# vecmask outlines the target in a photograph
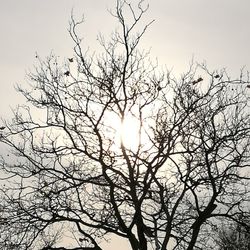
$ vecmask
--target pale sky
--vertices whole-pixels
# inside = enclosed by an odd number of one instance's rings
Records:
[[[243,66],[250,69],[250,48],[249,44],[250,36],[250,0],[148,0],[150,9],[145,17],[145,22],[152,19],[156,20],[145,35],[141,46],[146,49],[151,48],[153,58],[158,58],[160,63],[179,72],[185,71],[193,56],[199,62],[206,61],[210,69],[227,68],[229,72],[238,73]],[[35,64],[35,52],[42,56],[47,56],[52,50],[56,54],[66,58],[72,54],[71,49],[73,45],[67,32],[68,22],[72,8],[76,15],[84,14],[86,21],[82,28],[82,33],[85,38],[86,46],[91,45],[99,32],[109,33],[116,25],[113,19],[106,10],[113,7],[116,0],[12,0],[0,0],[0,32],[1,36],[0,57],[0,72],[1,76],[0,83],[1,87],[0,96],[1,103],[0,108],[0,116],[9,114],[9,106],[20,102],[20,96],[15,93],[13,86],[17,83],[25,84],[25,72]],[[96,49],[92,45],[92,50]]]
[[[192,58],[200,62],[206,61],[208,66],[211,70],[225,68],[234,75],[238,74],[243,66],[250,70],[250,0],[148,0],[151,7],[145,17],[145,22],[155,19],[156,20],[147,32],[141,45],[143,49],[151,48],[153,58],[158,58],[161,65],[165,65],[169,68],[173,68],[176,72],[180,73],[186,70]],[[32,68],[35,63],[35,52],[44,57],[52,51],[63,58],[72,57],[72,43],[67,32],[68,22],[72,7],[77,17],[84,13],[86,21],[82,28],[82,33],[85,38],[86,46],[94,50],[96,35],[100,32],[107,34],[117,26],[114,20],[106,10],[113,7],[116,0],[0,0],[0,72],[1,76],[0,81],[0,117],[8,117],[10,113],[10,106],[14,106],[24,100],[14,91],[14,83],[25,84],[25,72]],[[118,240],[119,250],[123,250],[121,245]]]

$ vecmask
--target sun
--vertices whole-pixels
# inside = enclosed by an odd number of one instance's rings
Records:
[[[115,118],[117,119],[112,119],[112,126],[116,132],[115,131],[114,142],[116,148],[119,147],[123,146],[127,149],[132,150],[137,150],[140,143],[140,123],[138,119],[132,116],[127,116],[123,119],[121,119]]]
[[[145,149],[145,146],[150,144],[148,136],[149,124],[144,121],[141,117],[134,112],[132,115],[132,112],[127,114],[122,118],[118,115],[114,113],[109,113],[106,117],[105,121],[108,128],[111,128],[106,132],[106,136],[110,139],[108,139],[112,145],[109,149],[114,152],[120,151],[123,147],[124,148],[131,151],[135,153],[139,150]]]
[[[132,150],[136,150],[138,148],[140,141],[140,129],[139,122],[136,118],[130,117],[126,117],[120,124],[119,134],[120,140],[121,143],[127,148]]]

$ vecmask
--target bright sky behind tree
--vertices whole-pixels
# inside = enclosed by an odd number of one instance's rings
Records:
[[[141,45],[144,49],[151,48],[152,58],[159,58],[159,63],[173,69],[178,73],[185,71],[193,56],[196,61],[201,62],[205,60],[209,68],[213,69],[225,67],[236,75],[244,65],[248,69],[250,65],[250,48],[249,44],[250,34],[250,17],[249,13],[250,5],[249,0],[212,0],[208,1],[202,0],[148,0],[150,8],[145,18],[145,22],[152,19],[156,20],[145,35]],[[72,55],[73,44],[69,37],[67,30],[72,7],[76,16],[85,15],[86,22],[82,27],[82,33],[85,38],[86,46],[90,45],[93,51],[96,45],[95,41],[96,35],[100,32],[108,34],[117,26],[107,10],[114,6],[116,0],[45,0],[41,1],[33,0],[0,0],[0,27],[1,37],[0,56],[1,88],[0,95],[1,101],[0,112],[1,116],[9,114],[9,106],[19,102],[20,98],[15,92],[13,86],[17,83],[25,83],[25,71],[32,68],[35,61],[35,52],[44,57],[52,51],[64,58]]]
[[[147,0],[151,7],[144,18],[145,24],[151,20],[156,19],[144,36],[141,45],[142,50],[151,48],[152,59],[158,58],[159,64],[171,69],[177,74],[181,73],[187,69],[191,60],[202,62],[206,60],[209,70],[227,68],[229,73],[235,77],[239,74],[241,68],[250,69],[250,26],[250,0],[242,0]],[[23,101],[20,95],[15,92],[14,87],[15,83],[24,84],[26,72],[33,67],[36,61],[35,54],[37,53],[42,57],[49,55],[52,51],[63,58],[72,57],[73,43],[70,38],[67,30],[72,8],[76,17],[80,17],[83,13],[86,21],[80,32],[84,38],[84,46],[89,47],[93,51],[98,49],[96,37],[100,32],[107,36],[118,25],[106,10],[114,8],[115,0],[6,0],[0,0],[0,32],[1,36],[0,47],[0,102],[0,117],[11,117],[10,108]],[[120,250],[122,250],[122,245],[118,242]]]

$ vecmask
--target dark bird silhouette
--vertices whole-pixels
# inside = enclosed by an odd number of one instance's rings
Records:
[[[0,130],[4,130],[5,128],[3,125],[1,128],[0,126]]]
[[[197,80],[197,82],[199,82],[203,81],[203,78],[201,77],[200,76]]]
[[[204,80],[202,79],[204,78],[200,77],[196,80],[192,81],[193,86],[194,85]]]
[[[69,62],[71,62],[72,63],[74,59],[72,58],[68,58]]]
[[[215,78],[219,78],[220,76],[221,75],[217,74],[213,77]]]
[[[69,76],[70,74],[69,70],[68,72],[67,70],[64,74],[64,75]]]
[[[250,88],[250,85],[245,86],[248,88]]]

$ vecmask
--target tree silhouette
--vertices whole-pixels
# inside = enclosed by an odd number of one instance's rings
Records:
[[[205,65],[192,64],[189,70],[179,78],[172,77],[171,72],[163,72],[150,60],[148,51],[139,50],[139,43],[151,22],[139,30],[141,20],[148,7],[141,1],[136,7],[123,0],[118,0],[113,14],[121,28],[113,33],[107,43],[103,37],[98,37],[103,50],[99,55],[91,54],[84,50],[77,29],[81,23],[72,18],[69,31],[75,44],[73,57],[60,64],[58,57],[51,55],[43,60],[37,55],[38,64],[33,72],[29,74],[29,86],[25,89],[19,86],[18,90],[23,94],[29,104],[16,108],[12,121],[4,123],[0,141],[11,149],[12,157],[2,154],[1,161],[0,242],[1,249],[84,249],[101,250],[103,240],[115,235],[128,241],[132,250],[162,249],[209,249],[213,229],[222,217],[236,221],[240,213],[243,218],[250,216],[246,208],[249,203],[249,162],[250,140],[249,97],[248,81],[242,76],[234,81],[228,77],[225,71],[209,71]],[[125,128],[128,123],[132,124],[129,130]]]
[[[246,221],[242,221],[241,217],[240,215],[237,223],[233,222],[229,223],[226,222],[226,228],[224,222],[218,231],[218,234],[215,240],[216,240],[217,244],[218,245],[220,250],[248,250],[250,247],[250,228],[249,219]]]

